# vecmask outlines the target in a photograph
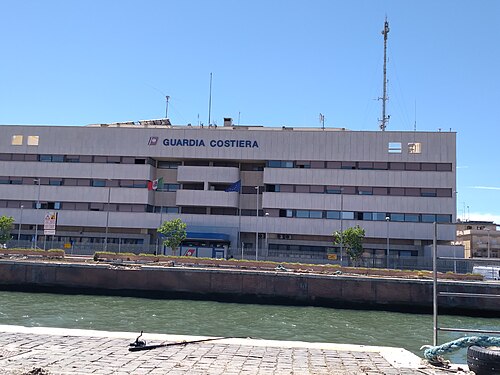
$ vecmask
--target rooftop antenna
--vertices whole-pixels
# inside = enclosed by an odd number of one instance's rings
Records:
[[[319,121],[322,125],[322,129],[324,130],[325,128],[324,123],[325,117],[321,112],[319,115]]]
[[[414,108],[414,132],[416,132],[417,128],[417,103],[415,99]]]
[[[211,123],[211,110],[212,92],[212,73],[210,73],[210,83],[209,96],[209,100],[208,117],[208,124],[210,127]]]
[[[388,99],[387,94],[387,79],[386,74],[387,52],[386,54],[387,48],[387,38],[389,31],[389,24],[386,16],[384,26],[384,30],[381,32],[384,37],[384,52],[383,75],[383,96],[378,100],[382,100],[382,118],[378,121],[380,121],[380,129],[385,132],[386,127],[386,123],[389,121],[390,117],[389,115],[386,115],[386,103]]]
[[[167,120],[168,116],[168,108],[170,96],[167,95],[165,96],[166,100],[166,108],[165,117]]]

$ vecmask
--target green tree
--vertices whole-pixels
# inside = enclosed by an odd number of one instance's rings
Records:
[[[342,232],[338,231],[333,233],[333,244],[336,245],[342,244],[342,245],[346,250],[347,254],[355,265],[357,264],[361,257],[363,253],[363,249],[362,245],[365,235],[365,230],[357,225],[357,226],[348,228]]]
[[[12,238],[11,234],[13,227],[14,219],[13,217],[1,216],[0,219],[0,245],[3,245]]]
[[[179,218],[164,222],[158,229],[157,231],[165,236],[165,238],[162,243],[172,249],[172,253],[174,256],[177,249],[181,243],[187,236],[186,229],[187,225]]]

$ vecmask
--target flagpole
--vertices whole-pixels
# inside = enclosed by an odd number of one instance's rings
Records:
[[[241,195],[242,185],[240,185],[240,189],[238,191],[238,214],[239,218],[238,223],[238,228],[237,245],[236,247],[238,251],[240,244],[241,246]],[[243,260],[243,247],[241,250],[241,257]]]

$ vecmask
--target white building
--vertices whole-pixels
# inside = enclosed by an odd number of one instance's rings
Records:
[[[159,222],[179,217],[187,224],[193,244],[226,243],[234,254],[239,254],[241,242],[250,254],[255,251],[256,232],[259,238],[259,255],[282,256],[326,257],[326,252],[340,252],[332,243],[332,232],[358,225],[366,230],[365,251],[375,257],[384,257],[388,237],[391,256],[423,256],[423,247],[433,242],[433,223],[455,223],[456,216],[456,134],[452,132],[351,131],[343,129],[330,129],[246,126],[235,126],[226,118],[223,127],[172,126],[168,120],[158,120],[85,126],[2,126],[0,141],[0,215],[14,216],[17,224],[13,236],[31,242],[35,235],[42,241],[44,216],[49,211],[58,211],[56,235],[49,240],[80,245],[86,243],[103,243],[106,238],[112,251],[119,244],[139,244],[155,246]],[[439,242],[447,243],[455,239],[455,225],[442,225],[439,231]],[[147,190],[148,181],[163,178],[163,189]],[[225,191],[229,186],[241,180],[241,191]]]

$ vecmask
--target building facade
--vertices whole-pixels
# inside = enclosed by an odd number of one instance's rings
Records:
[[[0,141],[0,215],[14,216],[16,223],[14,238],[29,241],[44,239],[43,223],[47,212],[57,212],[57,228],[50,240],[77,245],[103,243],[112,248],[126,244],[152,246],[158,243],[156,230],[161,222],[179,217],[187,224],[193,245],[223,243],[235,254],[258,252],[258,256],[287,257],[326,257],[327,252],[342,257],[342,249],[332,245],[332,232],[358,225],[366,230],[365,254],[383,258],[389,246],[391,256],[422,256],[424,247],[433,241],[433,222],[441,223],[437,240],[446,244],[455,239],[456,201],[456,134],[452,132],[351,131],[343,129],[330,129],[247,126],[235,126],[226,118],[223,126],[172,126],[168,120],[160,120],[84,126],[3,126]],[[157,190],[149,190],[150,181],[160,180]]]
[[[459,221],[457,224],[457,243],[464,246],[465,254],[464,254],[466,258],[500,258],[500,231],[497,230],[498,225],[490,221]]]

